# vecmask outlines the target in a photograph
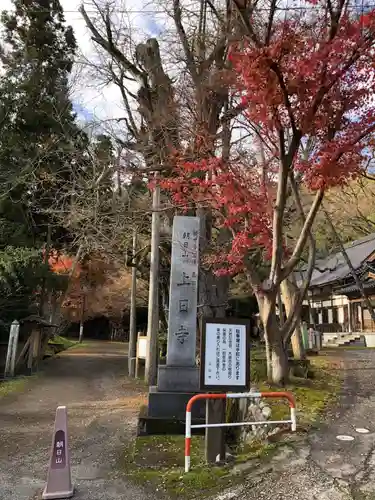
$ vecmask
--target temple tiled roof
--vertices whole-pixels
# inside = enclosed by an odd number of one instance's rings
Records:
[[[355,283],[353,283],[343,287],[335,289],[335,294],[341,295],[345,295],[349,293],[360,292],[360,291],[358,287]],[[362,283],[362,285],[365,290],[374,289],[375,287],[375,280],[369,280],[367,281]]]
[[[351,272],[341,252],[332,254],[326,258],[317,260],[315,266],[310,284],[310,288],[316,287],[320,287],[338,282],[351,277]],[[362,274],[366,262],[375,252],[375,233],[345,245],[346,252],[355,270]],[[299,282],[304,272],[295,274]]]

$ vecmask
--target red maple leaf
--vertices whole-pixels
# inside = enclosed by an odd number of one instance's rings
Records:
[[[223,161],[220,155],[186,162],[183,153],[174,155],[174,177],[160,181],[162,186],[171,193],[174,203],[184,210],[201,204],[210,207],[220,225],[228,228],[232,235],[229,246],[216,251],[209,261],[218,268],[218,273],[235,272],[244,269],[246,258],[254,247],[263,251],[263,258],[275,257],[275,192],[287,197],[287,183],[282,184],[283,180],[295,174],[308,190],[323,192],[332,187],[343,185],[360,174],[363,169],[366,151],[373,146],[375,121],[375,8],[359,16],[326,0],[309,0],[316,6],[271,17],[271,29],[263,22],[256,23],[256,9],[252,14],[253,26],[265,26],[264,32],[250,29],[246,37],[230,47],[229,57],[233,73],[231,95],[243,108],[242,118],[246,119],[251,127],[255,127],[266,150],[266,158],[263,162],[255,161],[250,165],[238,160]],[[259,10],[259,21],[265,13]]]

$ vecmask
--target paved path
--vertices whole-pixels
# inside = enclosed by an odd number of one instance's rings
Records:
[[[220,496],[216,496],[214,500],[369,500],[375,500],[375,350],[340,351],[343,357],[344,385],[341,400],[337,410],[331,412],[326,422],[315,432],[311,433],[307,439],[284,446],[272,462],[257,469],[251,468],[246,481],[241,487],[228,491]],[[349,435],[354,437],[354,441],[339,441],[336,435]],[[365,428],[369,430],[369,434],[358,434],[355,428]]]
[[[28,392],[0,400],[0,500],[28,500],[40,498],[40,492],[45,484],[55,411],[58,405],[67,405],[69,414],[69,428],[72,462],[72,474],[77,490],[74,500],[152,500],[153,496],[129,484],[121,473],[119,463],[120,454],[134,435],[137,410],[145,398],[144,389],[136,383],[126,382],[127,362],[125,344],[104,342],[91,342],[83,347],[74,348],[45,363],[42,374],[31,382]]]
[[[118,343],[91,342],[86,347],[72,349],[47,362],[42,375],[32,382],[27,392],[0,400],[0,500],[37,500],[45,483],[50,443],[55,410],[58,405],[67,405],[69,409],[69,431],[72,449],[72,473],[77,490],[74,500],[154,500],[153,494],[142,490],[129,483],[121,472],[119,457],[134,435],[137,411],[145,396],[144,389],[135,383],[126,382],[127,363],[125,345]],[[305,439],[285,444],[272,462],[258,467],[251,466],[245,482],[238,488],[229,490],[220,495],[215,495],[214,500],[375,500],[375,350],[342,351],[345,383],[339,409],[332,412],[327,421]],[[355,436],[353,441],[340,441],[335,438],[340,434]],[[369,434],[357,434],[355,428],[368,428]]]

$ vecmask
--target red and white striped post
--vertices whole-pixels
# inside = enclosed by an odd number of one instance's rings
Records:
[[[186,409],[185,445],[185,472],[189,472],[191,460],[190,461],[191,447],[191,428],[197,428],[220,427],[225,427],[249,425],[266,425],[290,423],[292,432],[296,432],[296,411],[295,400],[292,394],[288,392],[250,392],[248,393],[211,394],[198,394],[194,396],[188,401]],[[224,423],[214,424],[203,424],[191,425],[191,412],[193,403],[198,400],[205,399],[237,399],[240,398],[283,398],[288,400],[290,409],[290,420],[247,422]]]

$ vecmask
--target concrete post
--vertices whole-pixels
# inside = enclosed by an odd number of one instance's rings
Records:
[[[52,439],[50,462],[46,486],[43,492],[42,499],[46,500],[72,498],[74,491],[71,479],[71,473],[69,447],[67,425],[67,408],[64,406],[59,406],[56,411],[54,431]]]
[[[9,376],[13,377],[15,373],[15,366],[18,343],[20,325],[18,321],[14,320],[11,325],[7,353],[5,370],[4,375],[5,377]]]

